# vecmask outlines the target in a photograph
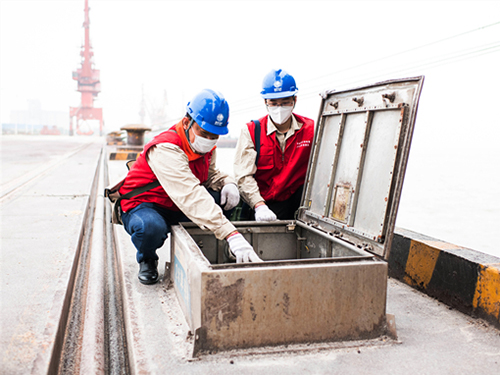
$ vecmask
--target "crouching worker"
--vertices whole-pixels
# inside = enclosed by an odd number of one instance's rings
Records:
[[[217,239],[227,239],[231,251],[239,262],[257,262],[261,261],[251,246],[237,230],[224,214],[221,206],[227,211],[232,209],[239,203],[239,193],[235,182],[216,168],[216,144],[219,136],[228,133],[229,106],[221,94],[206,88],[198,94],[187,105],[187,113],[179,123],[157,136],[146,145],[126,177],[124,183],[118,192],[122,195],[158,180],[160,185],[133,197],[121,201],[123,225],[137,250],[136,258],[139,265],[139,281],[144,284],[155,284],[158,280],[158,257],[155,251],[162,246],[170,231],[170,226],[183,221],[191,221],[197,224],[200,228],[212,231]]]

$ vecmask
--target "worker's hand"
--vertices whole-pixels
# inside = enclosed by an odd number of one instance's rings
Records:
[[[223,206],[226,211],[230,210],[238,205],[240,198],[239,192],[237,187],[235,184],[229,183],[231,184],[224,185],[224,186],[221,191],[221,206]]]
[[[228,237],[227,239],[231,252],[236,256],[237,263],[256,262],[262,262],[262,261],[255,252],[252,247],[245,239],[242,234],[238,233]]]
[[[258,221],[273,221],[277,220],[277,217],[275,213],[271,210],[270,210],[268,206],[264,204],[261,205],[256,207],[255,208],[255,220]]]

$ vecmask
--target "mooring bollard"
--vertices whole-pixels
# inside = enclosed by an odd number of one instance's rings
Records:
[[[144,146],[144,133],[151,130],[151,128],[145,125],[141,124],[131,124],[120,127],[122,128],[119,129],[127,131],[127,144],[131,146]]]
[[[152,129],[146,125],[140,124],[129,124],[131,125],[126,125],[119,128],[123,131],[126,131],[127,135],[127,144],[124,146],[118,147],[114,150],[109,153],[109,160],[135,160],[142,150],[144,145],[144,135],[146,131],[150,131]]]

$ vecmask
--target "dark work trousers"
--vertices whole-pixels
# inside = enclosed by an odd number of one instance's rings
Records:
[[[163,208],[153,203],[143,203],[138,206],[128,211],[122,213],[122,219],[124,227],[128,234],[131,235],[131,239],[137,251],[136,258],[139,263],[144,260],[159,260],[156,250],[162,246],[167,238],[171,230],[171,226],[183,222],[187,222],[191,221],[180,211],[174,211]],[[216,203],[220,206],[220,193],[210,189],[206,190],[213,196]],[[228,211],[223,211],[225,216],[229,218],[233,210]]]

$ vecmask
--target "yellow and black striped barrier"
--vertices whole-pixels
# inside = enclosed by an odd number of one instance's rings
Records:
[[[109,156],[109,160],[136,160],[139,155],[142,151],[144,147],[130,146],[124,146],[122,147],[115,147],[117,148],[110,147],[109,152],[108,150]]]
[[[109,156],[109,160],[136,160],[138,155],[139,155],[139,152],[111,152]]]
[[[388,260],[390,277],[396,278],[438,300],[469,315],[485,319],[500,328],[500,258],[438,240],[410,231],[397,228],[395,232]]]

